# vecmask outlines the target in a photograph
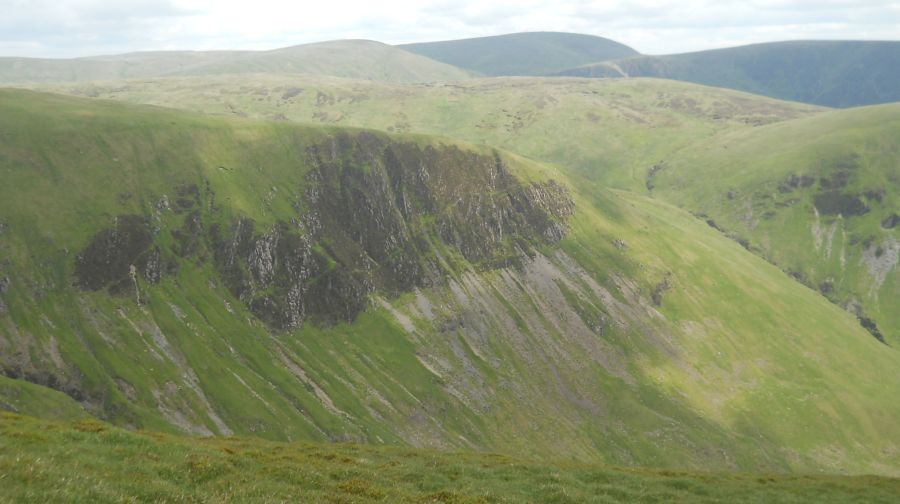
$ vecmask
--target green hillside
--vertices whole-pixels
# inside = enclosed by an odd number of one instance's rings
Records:
[[[900,101],[900,42],[836,41],[794,41],[761,44],[664,56],[641,56],[587,65],[562,71],[562,75],[585,77],[653,77],[679,80],[740,90],[771,97],[833,107],[847,107]]]
[[[157,77],[171,75],[207,75],[264,73],[331,75],[350,78],[394,82],[428,82],[461,80],[471,76],[468,72],[379,42],[360,40],[343,40],[302,45],[267,51],[164,51],[69,59],[0,58],[0,83],[11,84],[90,81]]]
[[[742,129],[804,116],[824,110],[817,107],[768,99],[739,92],[655,79],[607,80],[559,78],[507,78],[479,79],[443,85],[396,85],[311,76],[256,75],[250,84],[245,78],[228,76],[147,80],[50,86],[42,88],[65,93],[187,109],[210,114],[331,125],[368,127],[393,132],[413,132],[444,135],[474,143],[495,146],[559,166],[612,187],[644,192],[648,168],[680,149],[725,130]]]
[[[486,148],[459,145],[456,141],[272,122],[235,121],[117,103],[10,90],[0,92],[0,168],[7,183],[0,187],[2,308],[0,315],[2,374],[64,391],[92,414],[118,425],[197,434],[243,434],[283,440],[353,441],[449,449],[493,450],[528,457],[681,468],[898,474],[900,355],[876,341],[847,313],[685,212],[639,195],[603,189],[578,175]]]
[[[70,397],[58,391],[26,381],[0,376],[0,411],[37,417],[44,419],[72,421],[91,418],[85,410]]]
[[[684,471],[637,470],[586,464],[536,462],[496,454],[446,453],[399,448],[346,444],[273,443],[252,439],[228,438],[197,439],[142,432],[127,432],[93,420],[62,424],[0,413],[0,471],[5,477],[0,502],[41,503],[63,499],[71,503],[140,502],[342,502],[365,503],[385,502],[514,503],[546,502],[569,503],[655,502],[817,503],[892,503],[900,489],[900,480],[877,477],[787,476],[764,474],[695,473]]]
[[[688,159],[677,183],[652,193],[714,220],[723,231],[754,241],[754,251],[791,272],[811,288],[828,290],[826,296],[860,316],[860,321],[885,339],[895,338],[897,323],[896,269],[892,269],[892,231],[879,225],[897,212],[893,194],[897,140],[890,112],[826,113],[821,109],[724,90],[655,79],[602,80],[566,79],[502,79],[476,80],[450,86],[394,86],[309,77],[303,92],[284,100],[283,93],[291,84],[283,77],[259,78],[251,89],[235,79],[177,79],[53,88],[67,92],[187,108],[214,114],[233,114],[440,134],[495,145],[572,170],[579,176],[611,186],[642,192],[667,181],[678,172],[656,173],[681,157]],[[779,232],[752,234],[760,215],[782,211],[786,201],[795,201],[797,194],[782,195],[775,190],[815,152],[833,152],[832,157],[855,156],[858,150],[866,170],[858,174],[860,194],[885,185],[873,212],[852,220],[866,223],[842,259],[828,247],[810,254],[822,237],[783,224],[788,221],[806,229],[819,229],[810,208],[765,223]],[[722,163],[734,166],[730,176],[746,178],[767,187],[784,201],[772,200],[739,226],[726,216],[746,213],[747,202],[722,198],[738,184],[719,173]],[[712,148],[719,140],[743,144],[744,148]],[[874,241],[869,268],[859,261]],[[834,267],[823,268],[817,254],[827,254]],[[871,290],[870,279],[878,283],[881,295]],[[830,161],[821,161],[822,170],[828,169]],[[734,157],[718,159],[711,152]],[[841,117],[860,117],[842,123]],[[886,249],[887,255],[872,255]]]
[[[396,131],[441,133],[474,142],[486,142],[573,170],[578,176],[642,193],[657,185],[651,193],[713,220],[722,231],[753,242],[753,250],[860,317],[860,321],[883,339],[896,341],[899,308],[893,257],[894,223],[898,140],[892,106],[841,113],[724,90],[662,80],[506,79],[474,80],[451,86],[407,87],[313,78],[305,79],[305,91],[285,100],[282,93],[291,85],[286,78],[271,76],[255,80],[252,95],[240,96],[243,84],[234,79],[177,79],[53,88],[66,92],[194,109],[211,114],[233,114],[370,127]],[[778,192],[790,175],[824,176],[845,157],[852,160],[853,182],[868,214],[843,221],[841,233],[848,232],[845,254],[838,254],[839,246],[823,246],[828,215],[817,221],[812,209],[813,192],[821,192],[818,185]],[[726,199],[744,184],[744,199]],[[793,205],[804,192],[806,205]],[[829,223],[828,236],[840,230]],[[678,164],[680,172],[668,169]]]
[[[832,112],[746,131],[724,134],[666,160],[653,177],[654,193],[711,220],[719,227],[746,241],[748,245],[826,297],[856,313],[873,334],[896,347],[900,344],[900,274],[898,263],[900,241],[900,106],[894,104]]]
[[[507,76],[548,75],[572,67],[595,62],[634,56],[639,54],[630,47],[602,37],[569,33],[549,32],[527,32],[494,36],[445,41],[407,44],[397,47],[458,67],[467,69],[483,75],[496,76]]]

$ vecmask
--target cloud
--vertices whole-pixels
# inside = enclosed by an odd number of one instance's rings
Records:
[[[40,56],[71,56],[93,54],[110,51],[119,52],[121,48],[138,49],[147,44],[153,45],[161,43],[165,33],[165,28],[180,19],[201,14],[181,7],[171,1],[133,0],[106,2],[95,0],[79,0],[57,1],[35,0],[24,1],[20,0],[0,1],[0,12],[5,13],[0,19],[0,53],[11,55]],[[24,53],[11,53],[12,48],[24,49]]]
[[[521,31],[572,31],[605,36],[630,45],[645,53],[659,54],[783,39],[835,38],[840,39],[897,39],[900,32],[900,0],[756,0],[734,1],[692,0],[501,0],[489,2],[469,0],[401,0],[397,1],[343,0],[285,2],[278,0],[87,0],[0,0],[0,55],[63,57],[157,49],[266,49],[309,42],[346,38],[365,38],[397,43],[461,38]]]

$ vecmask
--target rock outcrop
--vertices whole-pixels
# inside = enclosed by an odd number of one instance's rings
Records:
[[[171,255],[206,257],[199,252],[207,249],[227,289],[270,327],[281,330],[299,328],[307,319],[328,325],[353,320],[365,307],[371,292],[382,292],[390,295],[443,283],[447,273],[469,268],[486,269],[515,266],[541,246],[559,241],[566,233],[566,219],[575,209],[567,190],[556,182],[524,183],[511,174],[500,154],[480,154],[453,146],[437,146],[394,141],[384,136],[363,132],[337,134],[307,147],[302,197],[294,204],[298,214],[289,221],[279,220],[264,231],[249,217],[203,227],[201,192],[195,184],[177,188],[173,212],[184,214],[182,227],[171,231],[174,243]],[[114,294],[124,293],[137,274],[152,284],[173,267],[166,264],[166,253],[155,242],[157,231],[144,216],[124,215],[117,218],[113,227],[98,233],[76,259],[76,285],[89,290],[107,289]]]
[[[304,198],[296,205],[300,211],[295,223],[280,221],[265,233],[255,233],[252,221],[242,219],[216,238],[216,263],[231,292],[244,301],[254,313],[276,329],[298,328],[307,318],[326,323],[352,321],[365,306],[369,294],[376,291],[392,294],[441,283],[447,270],[459,266],[459,257],[479,269],[507,266],[532,253],[536,245],[559,241],[565,233],[565,218],[573,212],[573,203],[565,188],[555,183],[523,184],[511,174],[500,156],[479,155],[453,146],[439,147],[394,142],[371,133],[341,134],[309,148]]]
[[[153,234],[148,219],[137,215],[120,215],[115,218],[112,227],[101,231],[95,234],[85,249],[76,256],[75,267],[76,285],[87,290],[100,290],[106,288],[111,294],[120,294],[127,291],[133,284],[138,274],[151,283],[157,283],[163,274],[174,269],[174,264],[165,260],[159,246],[155,245]]]

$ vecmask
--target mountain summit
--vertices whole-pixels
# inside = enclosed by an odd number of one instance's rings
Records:
[[[623,58],[638,55],[637,51],[623,44],[599,36],[554,32],[526,32],[511,34],[456,40],[400,45],[399,47],[442,62],[489,76],[510,76],[547,75],[575,66],[607,60]]]

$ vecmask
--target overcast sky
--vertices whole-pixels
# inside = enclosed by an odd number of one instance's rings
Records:
[[[166,49],[267,49],[333,39],[362,38],[394,43],[440,40],[526,31],[565,31],[599,35],[617,40],[647,54],[663,54],[786,39],[843,39],[900,40],[900,0],[502,0],[310,0],[0,0],[0,56],[65,57]]]

